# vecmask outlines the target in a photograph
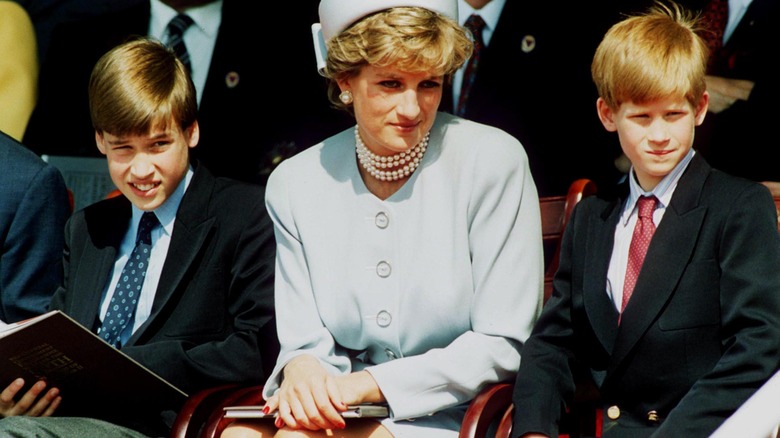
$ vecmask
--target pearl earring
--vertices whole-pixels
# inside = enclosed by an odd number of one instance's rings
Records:
[[[353,96],[351,92],[352,91],[347,90],[340,92],[339,97],[340,101],[345,105],[350,105],[353,101]]]

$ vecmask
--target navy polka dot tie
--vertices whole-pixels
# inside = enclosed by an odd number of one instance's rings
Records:
[[[168,37],[167,45],[172,48],[176,55],[191,73],[191,66],[190,57],[183,38],[185,32],[194,22],[192,18],[185,14],[177,14],[169,23],[167,27]]]
[[[133,321],[150,257],[151,249],[151,230],[160,223],[153,212],[145,212],[140,220],[135,246],[122,272],[112,297],[99,334],[103,340],[119,348],[121,335],[129,324]]]

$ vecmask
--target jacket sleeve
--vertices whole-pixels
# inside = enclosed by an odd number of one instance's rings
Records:
[[[3,212],[10,220],[0,260],[0,285],[2,312],[5,322],[14,322],[44,313],[54,292],[60,283],[62,276],[63,232],[70,208],[64,181],[59,171],[51,165],[44,165],[32,177],[24,181],[26,185],[20,195],[22,200],[13,203],[16,207],[14,212]]]

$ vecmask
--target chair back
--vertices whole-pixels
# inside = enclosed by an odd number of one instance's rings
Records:
[[[774,201],[778,215],[778,230],[780,233],[780,196],[775,196],[774,199]]]
[[[545,250],[545,260],[549,260],[545,269],[544,284],[544,302],[551,296],[553,278],[558,268],[560,253],[560,246],[563,234],[571,214],[576,204],[584,197],[593,195],[598,191],[595,183],[588,179],[578,179],[571,184],[566,196],[557,196],[543,197],[539,198],[542,226],[543,243]]]

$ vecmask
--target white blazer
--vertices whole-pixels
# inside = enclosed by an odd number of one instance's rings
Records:
[[[383,202],[367,190],[359,174],[355,154],[354,129],[349,129],[283,162],[269,177],[265,201],[275,226],[277,253],[275,296],[281,354],[264,390],[266,397],[277,391],[284,365],[298,354],[313,354],[334,375],[366,369],[377,382],[396,419],[418,417],[470,401],[486,384],[513,378],[520,362],[520,351],[542,307],[543,263],[539,205],[526,154],[519,142],[501,130],[439,113],[422,163],[402,188]]]

